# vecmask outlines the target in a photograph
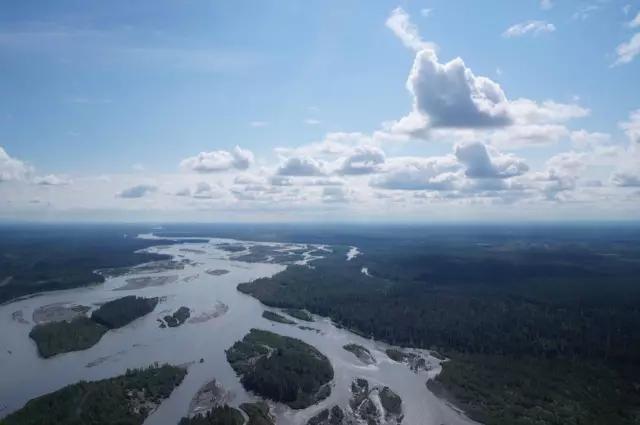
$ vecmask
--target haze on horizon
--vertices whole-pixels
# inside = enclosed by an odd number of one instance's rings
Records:
[[[460,220],[637,220],[640,195],[640,5],[618,0],[490,2],[429,0],[405,2],[181,2],[148,0],[140,2],[5,2],[0,18],[0,220],[320,221],[333,220],[455,221]]]

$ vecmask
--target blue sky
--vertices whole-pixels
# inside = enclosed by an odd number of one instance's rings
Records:
[[[632,115],[640,106],[640,34],[640,4],[623,1],[391,1],[272,1],[4,2],[0,12],[0,143],[0,217],[120,219],[125,213],[138,219],[233,219],[239,210],[244,220],[288,219],[276,210],[302,211],[305,219],[446,219],[453,208],[467,219],[529,219],[538,214],[548,218],[637,218],[640,184],[637,130],[640,120]],[[484,115],[465,115],[466,100],[454,99],[449,120],[432,102],[454,96],[460,89],[424,73],[431,66],[443,66],[459,57],[465,63],[455,69],[488,79],[505,98],[494,102],[490,125],[476,125]],[[319,166],[286,176],[282,170],[293,157]],[[424,48],[429,52],[414,79],[420,92],[411,92],[407,82]],[[216,154],[199,158],[225,163],[210,167],[188,166],[200,152]],[[420,116],[429,122],[416,128],[397,123],[405,116]],[[213,188],[205,197],[194,196],[200,182]],[[360,168],[344,171],[349,158],[356,158]],[[139,186],[153,189],[133,192],[135,197],[120,196]],[[319,144],[339,146],[330,156]],[[376,202],[385,203],[378,215],[370,213]],[[456,74],[454,67],[442,70],[446,79]],[[418,41],[407,48],[406,31]],[[272,184],[275,177],[288,179],[287,185]],[[586,215],[585,202],[596,207]],[[476,155],[465,162],[463,151]],[[174,196],[187,188],[190,196]],[[470,79],[470,88],[484,80]],[[503,121],[494,119],[505,108]]]

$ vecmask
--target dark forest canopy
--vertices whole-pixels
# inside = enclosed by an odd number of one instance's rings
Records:
[[[347,262],[341,252],[314,263],[314,268],[291,266],[275,276],[239,285],[238,289],[256,297],[269,306],[281,308],[301,308],[326,316],[358,333],[394,344],[436,349],[452,357],[439,381],[457,397],[459,403],[487,423],[503,424],[516,423],[505,412],[523,415],[522,423],[536,419],[541,424],[579,423],[586,424],[610,423],[631,424],[640,404],[640,287],[640,233],[636,230],[582,231],[562,227],[549,229],[476,229],[470,233],[435,231],[426,239],[371,235],[377,242],[361,237],[363,255]],[[536,369],[535,392],[518,385],[490,385],[503,380],[516,383],[527,379],[526,365]],[[553,376],[561,372],[567,391],[550,403],[543,403],[543,394],[553,394],[558,383]],[[594,407],[596,399],[607,400],[609,408],[605,413]],[[489,366],[507,361],[512,367],[502,369]],[[597,391],[578,391],[586,383]],[[565,407],[573,412],[559,417]],[[525,406],[539,406],[543,413]],[[360,272],[366,266],[371,277]],[[567,361],[576,366],[566,370]]]
[[[93,424],[141,425],[151,411],[170,395],[173,390],[181,383],[187,371],[182,368],[166,365],[140,369],[128,370],[125,375],[103,380],[90,382],[81,381],[40,397],[31,400],[21,409],[0,420],[0,425],[70,425]]]
[[[305,408],[327,397],[331,393],[328,384],[333,378],[333,369],[327,357],[311,346],[297,339],[280,335],[263,330],[251,329],[250,333],[226,351],[227,359],[235,371],[240,375],[243,386],[249,390],[278,402],[282,402],[295,409]]]

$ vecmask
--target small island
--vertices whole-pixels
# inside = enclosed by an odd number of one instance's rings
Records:
[[[208,269],[210,270],[206,270],[206,273],[213,276],[221,276],[229,273],[229,270],[223,269]]]
[[[352,353],[361,361],[366,364],[375,364],[376,360],[375,358],[368,349],[358,344],[351,343],[343,346],[343,349]]]
[[[295,324],[295,322],[277,313],[268,310],[263,312],[262,317],[269,320],[280,323],[287,324]]]
[[[327,357],[312,346],[297,339],[262,330],[252,329],[242,340],[237,342],[226,351],[227,359],[232,367],[241,378],[241,382],[246,389],[267,398],[284,403],[293,409],[303,409],[329,396],[331,391],[329,384],[333,378],[334,374],[333,368]]]
[[[191,312],[189,308],[184,306],[182,306],[171,315],[164,315],[163,320],[159,319],[161,328],[172,327],[177,327],[185,323],[187,319],[189,319]]]
[[[314,321],[313,317],[307,310],[301,309],[285,309],[284,312],[288,315],[303,321],[312,322]]]
[[[386,349],[386,353],[390,359],[400,363],[404,363],[408,365],[412,371],[416,372],[419,370],[430,370],[430,365],[426,362],[425,358],[417,354],[410,352],[406,352],[392,348]]]
[[[40,355],[46,359],[58,354],[88,349],[97,343],[108,330],[122,327],[136,319],[145,315],[154,309],[158,302],[158,298],[147,298],[128,296],[105,303],[92,314],[90,318],[83,315],[76,317],[69,321],[50,322],[36,325],[31,331],[29,335],[36,343]]]
[[[108,328],[84,316],[78,317],[70,321],[51,322],[37,325],[32,329],[29,335],[36,343],[38,351],[41,357],[48,358],[61,353],[83,350],[90,348],[97,343],[108,330]]]
[[[0,422],[4,425],[23,425],[27,424],[50,425],[107,424],[142,425],[147,416],[159,406],[183,380],[187,372],[185,368],[163,365],[141,369],[127,370],[126,374],[113,378],[90,382],[81,381],[51,393],[32,399],[21,409],[7,416]]]

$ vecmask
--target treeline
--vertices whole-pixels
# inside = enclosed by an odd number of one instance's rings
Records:
[[[152,410],[171,394],[174,388],[180,384],[187,373],[186,369],[167,365],[142,369],[128,370],[125,375],[103,380],[90,382],[82,381],[65,387],[59,390],[31,400],[21,409],[9,415],[0,422],[3,425],[63,425],[98,424],[141,425]]]
[[[284,308],[301,308],[326,316],[358,333],[399,345],[433,348],[446,354],[454,360],[445,366],[442,382],[453,392],[467,393],[465,408],[476,406],[485,423],[512,424],[498,413],[514,406],[529,406],[519,411],[528,419],[520,423],[631,424],[639,417],[640,395],[640,288],[637,277],[640,273],[640,239],[596,239],[587,241],[559,240],[547,234],[530,239],[496,238],[484,237],[471,243],[458,234],[452,241],[441,239],[425,242],[392,241],[363,248],[364,255],[347,263],[339,254],[314,262],[314,268],[291,266],[273,277],[239,285],[238,289],[256,297],[269,306]],[[599,421],[592,391],[577,391],[585,382],[598,387],[598,397],[608,402],[609,422]],[[557,366],[553,368],[536,367],[535,393],[516,383],[526,378],[526,366],[535,362]],[[549,403],[542,402],[546,391],[550,398],[564,387],[569,392]],[[492,362],[508,363],[514,367],[503,369],[486,367]],[[469,376],[468,382],[454,372],[459,364]],[[569,373],[559,366],[568,362],[579,365]],[[564,373],[565,383],[556,381],[552,373]],[[544,414],[536,415],[534,406],[544,406]],[[372,277],[361,274],[360,267],[367,267]],[[491,386],[505,379],[515,384]],[[573,416],[562,409],[576,410]]]
[[[0,284],[0,303],[22,296],[38,292],[73,288],[103,282],[105,278],[93,272],[99,269],[115,267],[125,267],[156,260],[170,259],[165,255],[134,252],[166,241],[135,239],[136,234],[150,230],[146,227],[120,226],[26,225],[24,226],[0,226]],[[129,237],[124,237],[125,232]]]
[[[115,329],[124,326],[132,321],[149,313],[154,310],[159,300],[157,297],[147,298],[130,295],[110,301],[102,305],[92,313],[91,318],[96,322],[105,326],[110,329]]]

